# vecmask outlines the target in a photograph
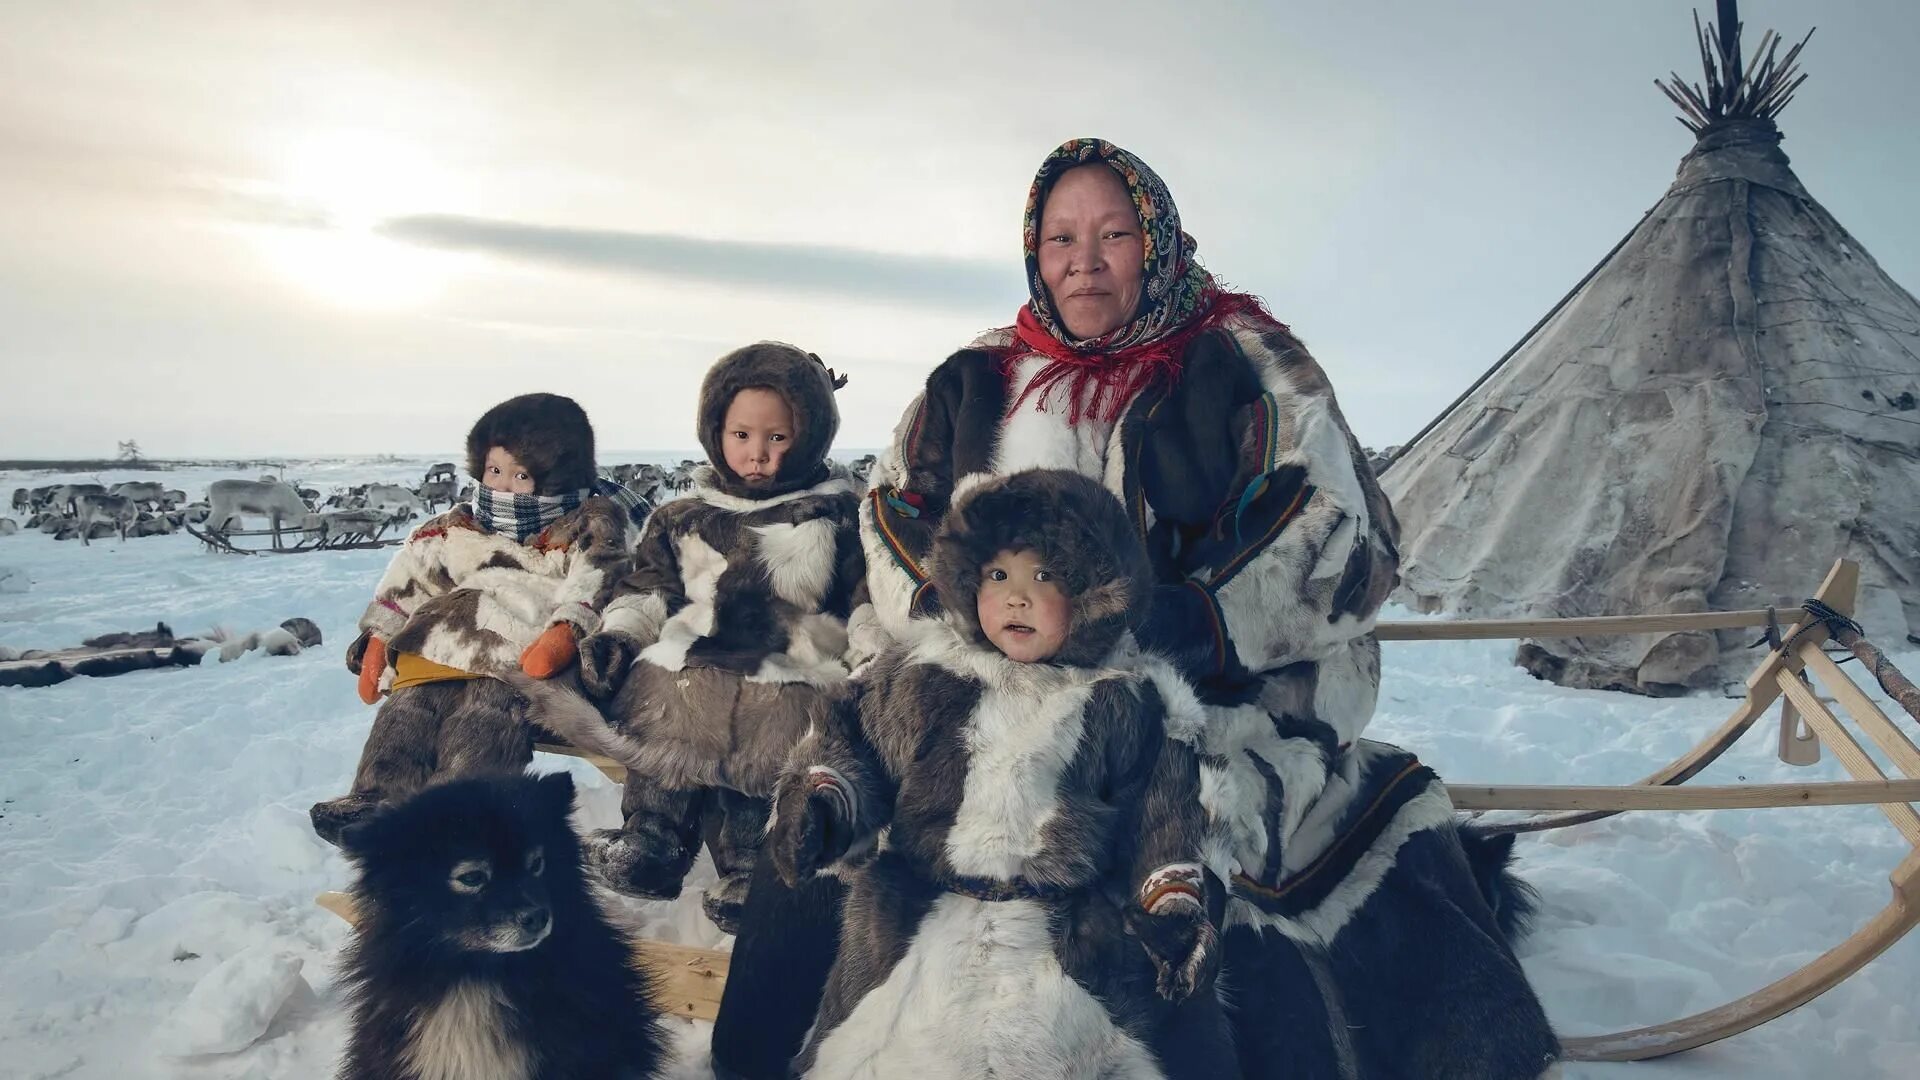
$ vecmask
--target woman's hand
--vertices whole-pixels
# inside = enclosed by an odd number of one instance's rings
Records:
[[[615,631],[601,631],[588,636],[579,643],[580,674],[583,686],[589,696],[599,702],[605,702],[616,695],[640,650],[639,643],[629,635]]]

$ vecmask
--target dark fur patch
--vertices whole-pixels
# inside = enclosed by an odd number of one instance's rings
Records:
[[[657,1074],[667,1053],[651,976],[630,963],[631,942],[613,926],[590,893],[580,868],[580,847],[568,820],[573,801],[572,778],[563,773],[537,778],[502,774],[439,784],[348,829],[342,841],[359,874],[352,891],[361,919],[341,962],[354,1022],[339,1076],[345,1080],[392,1078],[400,1073],[413,1024],[459,987],[479,984],[500,999],[501,1038],[526,1047],[537,1079],[646,1077]],[[478,951],[468,946],[474,935],[543,922],[551,929],[537,945],[517,952]],[[463,893],[450,885],[453,868],[468,859],[485,862],[488,878],[479,890]]]
[[[489,409],[470,430],[467,440],[467,468],[476,481],[483,477],[486,454],[495,446],[505,449],[534,477],[537,493],[550,495],[590,488],[596,476],[594,433],[585,411],[572,399],[555,394],[535,393],[511,398]]]
[[[1512,869],[1515,835],[1511,833],[1494,833],[1464,822],[1458,828],[1461,846],[1478,885],[1503,935],[1510,944],[1518,944],[1529,932],[1537,912],[1539,898],[1537,890]]]

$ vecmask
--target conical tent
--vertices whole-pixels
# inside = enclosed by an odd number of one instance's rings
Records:
[[[1708,87],[1664,86],[1698,137],[1668,191],[1602,265],[1483,382],[1389,464],[1381,478],[1403,526],[1401,599],[1421,609],[1464,616],[1549,617],[1795,606],[1838,556],[1858,560],[1863,578],[1858,618],[1871,636],[1896,642],[1920,630],[1920,306],[1803,187],[1790,168],[1774,118],[1794,88],[1795,47],[1780,64],[1764,40],[1751,65],[1741,63],[1736,17],[1723,0],[1720,29],[1700,33]],[[1729,684],[1753,664],[1739,633],[1696,632],[1623,638],[1538,640],[1522,644],[1519,660],[1536,674],[1567,685],[1662,693]]]

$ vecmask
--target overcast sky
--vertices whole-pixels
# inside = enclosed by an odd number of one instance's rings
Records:
[[[775,337],[815,350],[853,381],[841,394],[843,446],[879,445],[929,369],[981,329],[1008,323],[1022,299],[1018,221],[1033,168],[1063,138],[1095,134],[1129,147],[1165,177],[1208,266],[1232,285],[1261,294],[1327,367],[1353,428],[1371,446],[1403,441],[1493,361],[1658,199],[1692,140],[1651,82],[1671,70],[1699,79],[1689,4],[1672,0],[1215,4],[1198,2],[472,3],[147,4],[64,1],[0,6],[0,456],[109,456],[128,437],[156,456],[449,451],[487,404],[535,388],[576,396],[609,450],[691,447],[694,392],[705,364],[735,345]],[[1907,0],[1747,1],[1748,49],[1769,26],[1796,38],[1819,25],[1802,63],[1812,77],[1781,119],[1798,176],[1900,283],[1920,288],[1920,123],[1920,5]]]

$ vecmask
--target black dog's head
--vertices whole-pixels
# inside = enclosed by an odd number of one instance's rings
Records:
[[[360,871],[354,894],[361,912],[363,932],[404,934],[412,947],[496,954],[533,950],[547,940],[562,910],[585,895],[578,840],[568,820],[575,794],[571,776],[558,773],[538,777],[507,775],[467,778],[434,785],[344,831],[341,845]]]

